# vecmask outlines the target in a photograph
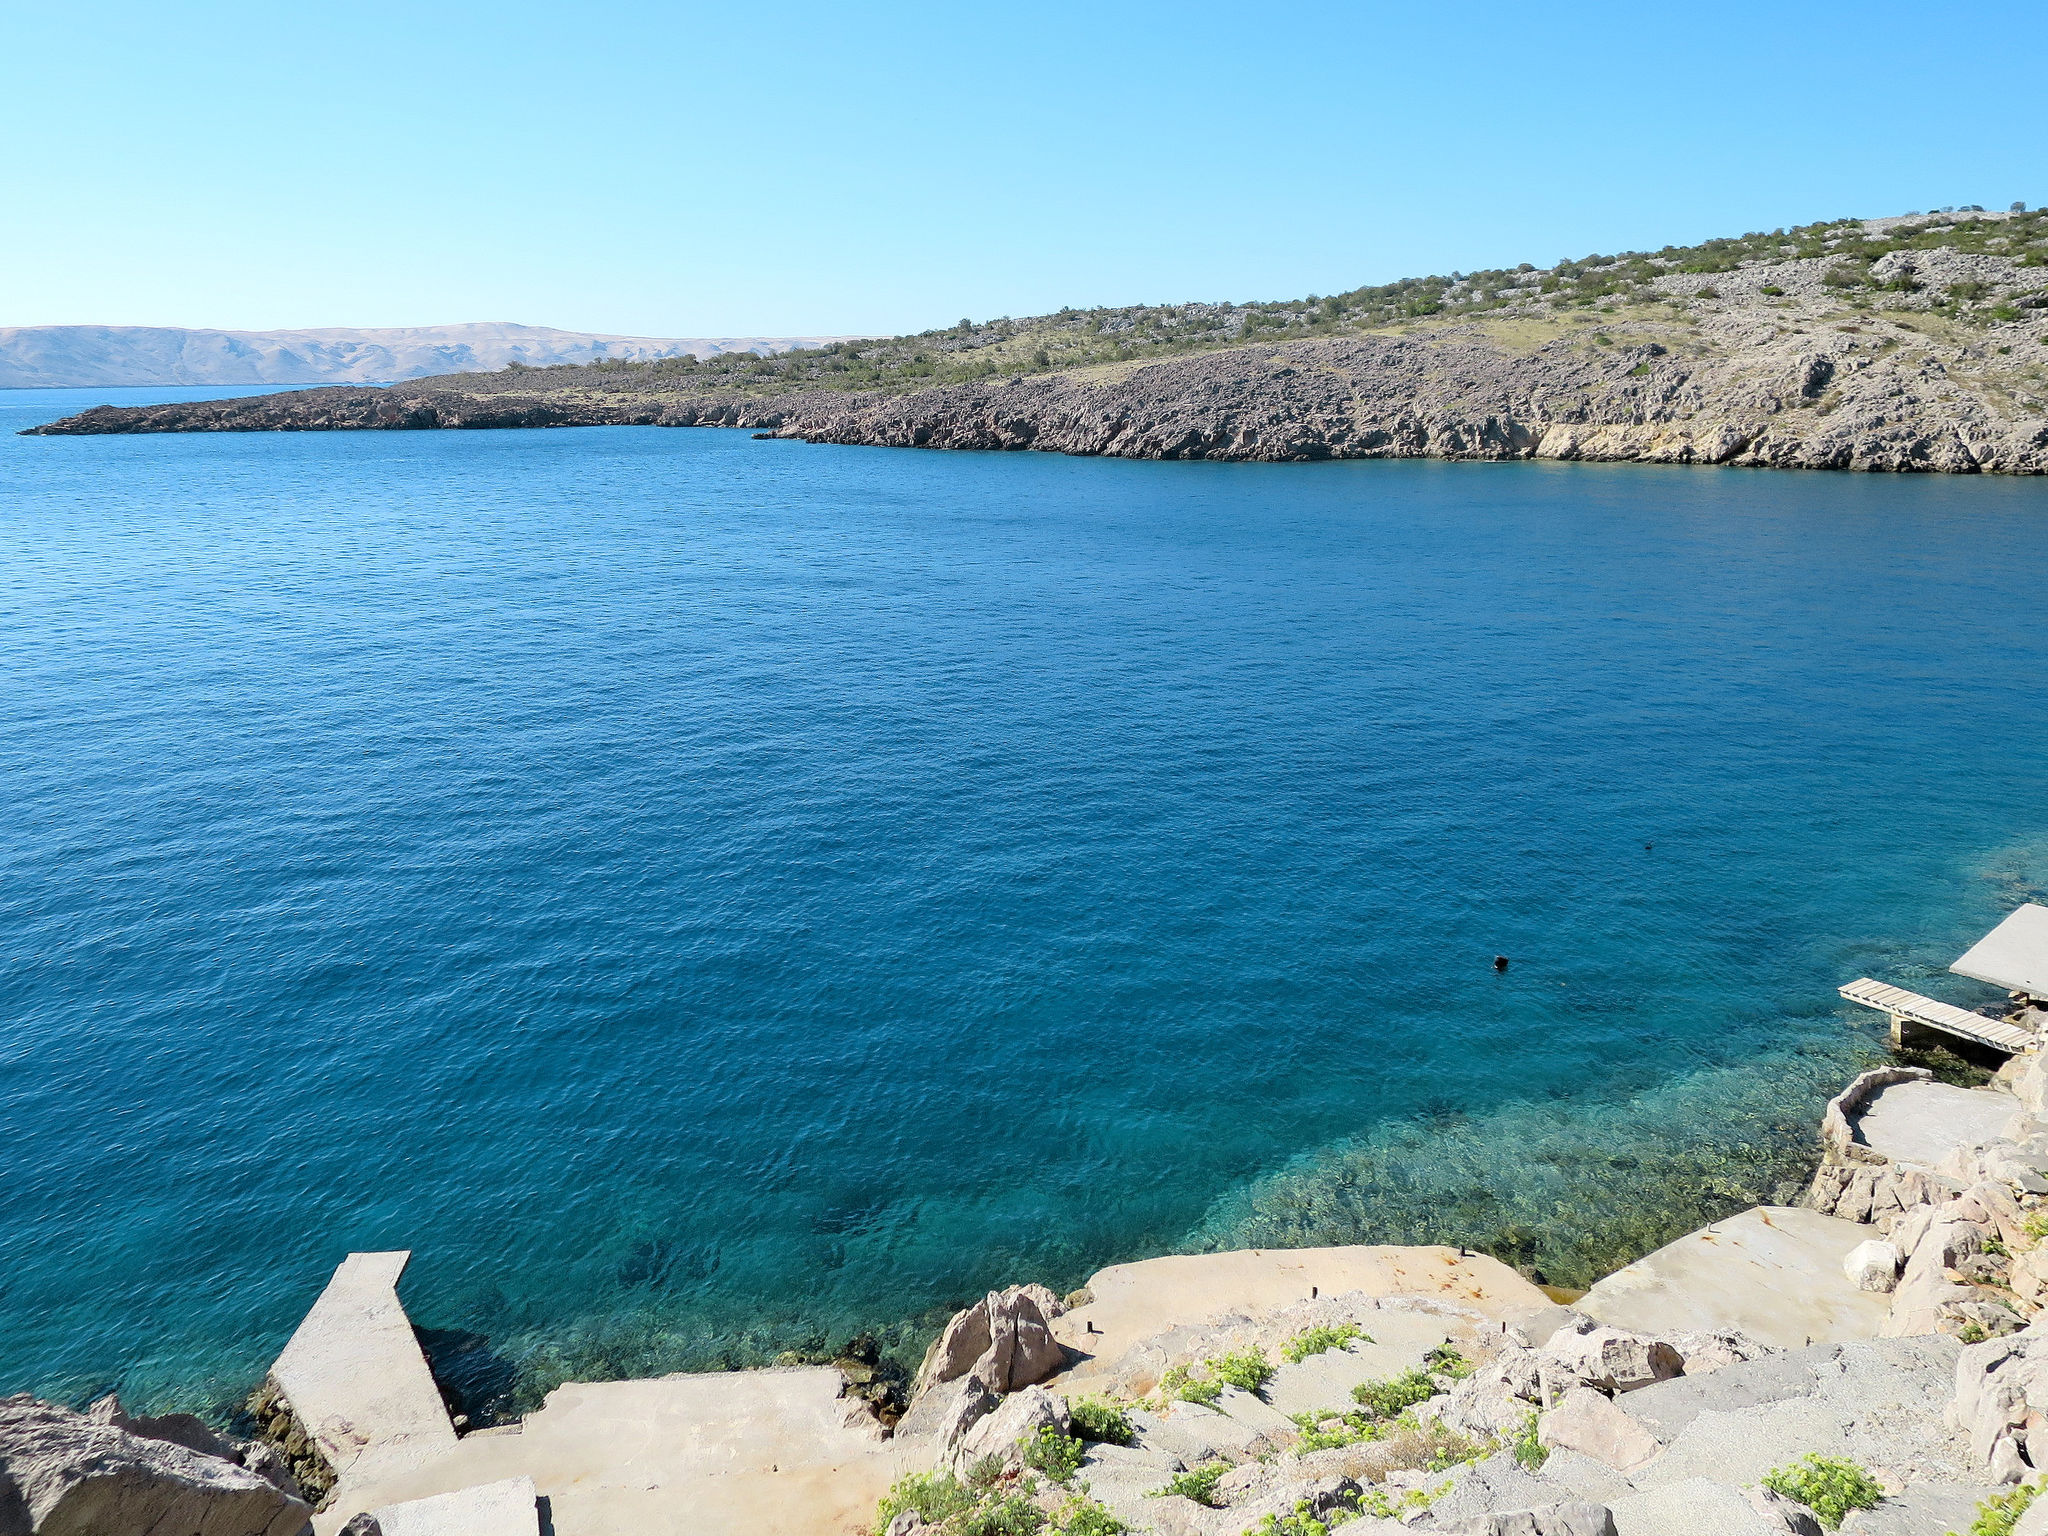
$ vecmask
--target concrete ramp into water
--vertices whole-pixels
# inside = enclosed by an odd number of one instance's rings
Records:
[[[457,1436],[411,1324],[397,1296],[396,1285],[410,1258],[410,1251],[348,1254],[271,1369],[271,1378],[343,1484],[383,1478],[446,1454],[456,1447]]]

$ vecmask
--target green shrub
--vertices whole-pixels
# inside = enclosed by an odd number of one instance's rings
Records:
[[[1867,1471],[1850,1461],[1811,1453],[1800,1462],[1768,1472],[1761,1481],[1765,1487],[1810,1507],[1827,1530],[1836,1530],[1850,1511],[1877,1507],[1884,1497],[1883,1491]]]
[[[1135,1427],[1123,1409],[1102,1399],[1090,1397],[1076,1400],[1068,1405],[1073,1430],[1081,1439],[1121,1446],[1131,1445],[1136,1437]]]
[[[1991,308],[1989,315],[1994,321],[2007,322],[2016,320],[2020,318],[2021,312],[2016,306],[2009,304],[1999,304]]]
[[[2032,1505],[2044,1486],[2040,1481],[2029,1484],[2022,1484],[2004,1493],[1992,1495],[1979,1504],[1967,1536],[2010,1536],[2020,1517]]]
[[[1034,1536],[1045,1524],[1045,1515],[1020,1492],[987,1499],[965,1514],[955,1518],[955,1523],[947,1527],[948,1536],[1017,1536]]]
[[[905,1510],[914,1510],[926,1524],[935,1526],[972,1509],[977,1502],[977,1496],[950,1473],[915,1474],[897,1482],[879,1502],[874,1529],[879,1536],[896,1516]]]
[[[1249,1393],[1259,1393],[1272,1377],[1275,1369],[1260,1349],[1254,1347],[1249,1349],[1224,1355],[1210,1362],[1209,1366],[1215,1377],[1227,1385]]]
[[[1767,296],[1783,296],[1786,290],[1775,284],[1765,284],[1760,287],[1759,292]]]
[[[1539,1412],[1532,1410],[1527,1416],[1522,1427],[1512,1442],[1512,1453],[1517,1463],[1531,1472],[1540,1469],[1547,1459],[1548,1451],[1538,1438]]]
[[[1427,1400],[1436,1393],[1436,1386],[1428,1371],[1418,1369],[1405,1372],[1395,1377],[1361,1383],[1352,1389],[1353,1399],[1371,1416],[1377,1418],[1392,1418],[1407,1409]]]
[[[979,1458],[968,1468],[965,1480],[968,1487],[978,1492],[985,1492],[993,1488],[1002,1478],[1006,1469],[1003,1457],[991,1454]]]
[[[1231,1467],[1226,1461],[1213,1461],[1173,1476],[1166,1485],[1149,1496],[1155,1497],[1180,1496],[1209,1507],[1222,1507],[1216,1495],[1218,1483]]]
[[[1101,1505],[1083,1496],[1069,1500],[1055,1516],[1052,1528],[1055,1536],[1125,1536],[1129,1528]]]
[[[1361,1509],[1333,1509],[1322,1519],[1314,1515],[1308,1501],[1298,1501],[1293,1511],[1284,1517],[1269,1513],[1257,1525],[1246,1532],[1244,1536],[1329,1536],[1331,1529],[1357,1517]]]
[[[1062,1434],[1051,1425],[1043,1425],[1024,1443],[1023,1458],[1025,1464],[1063,1486],[1069,1482],[1085,1457],[1085,1446],[1079,1438]]]
[[[1223,1384],[1218,1381],[1193,1375],[1186,1366],[1173,1366],[1161,1377],[1160,1390],[1163,1397],[1206,1405],[1214,1403],[1221,1394]]]
[[[1357,1325],[1348,1323],[1333,1327],[1319,1325],[1302,1330],[1282,1346],[1281,1355],[1290,1363],[1298,1363],[1307,1358],[1324,1352],[1346,1348],[1355,1341],[1373,1342]]]
[[[1341,1415],[1325,1413],[1306,1413],[1295,1416],[1294,1421],[1302,1432],[1294,1448],[1301,1455],[1318,1450],[1332,1449],[1385,1437],[1390,1425],[1361,1410],[1352,1410]]]
[[[1448,1376],[1456,1380],[1462,1380],[1472,1375],[1475,1368],[1459,1351],[1446,1343],[1433,1349],[1425,1356],[1423,1369],[1429,1373]]]

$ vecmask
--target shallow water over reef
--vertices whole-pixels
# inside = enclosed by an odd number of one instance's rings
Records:
[[[8,829],[0,897],[0,1389],[203,1403],[247,1387],[347,1249],[414,1247],[408,1297],[422,1325],[483,1335],[528,1394],[554,1379],[753,1360],[916,1318],[999,1282],[1077,1283],[1097,1264],[1202,1244],[1440,1237],[1500,1248],[1563,1282],[1799,1176],[1819,1103],[1879,1042],[1832,989],[1869,973],[1973,1003],[1986,994],[1940,969],[2011,904],[2048,887],[2048,647],[2031,605],[2048,584],[2048,484],[1540,464],[1191,465],[805,447],[713,431],[591,431],[0,440],[0,819]],[[89,404],[79,392],[12,392],[0,423],[17,427]]]

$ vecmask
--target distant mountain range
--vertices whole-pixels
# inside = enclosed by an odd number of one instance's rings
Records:
[[[496,371],[514,362],[537,367],[615,359],[642,361],[691,355],[701,359],[737,352],[767,355],[848,338],[816,337],[658,339],[574,332],[508,323],[472,323],[419,327],[237,331],[137,326],[75,325],[0,327],[0,388],[55,387],[384,383],[458,372]]]

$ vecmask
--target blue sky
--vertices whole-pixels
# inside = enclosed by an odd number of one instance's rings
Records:
[[[1836,216],[2048,198],[2048,33],[2037,6],[2005,3],[1624,5],[928,5],[501,4],[0,7],[0,324],[95,322],[265,327],[510,320],[652,336],[891,332],[1074,304],[1292,297],[1412,274],[1572,257]]]

